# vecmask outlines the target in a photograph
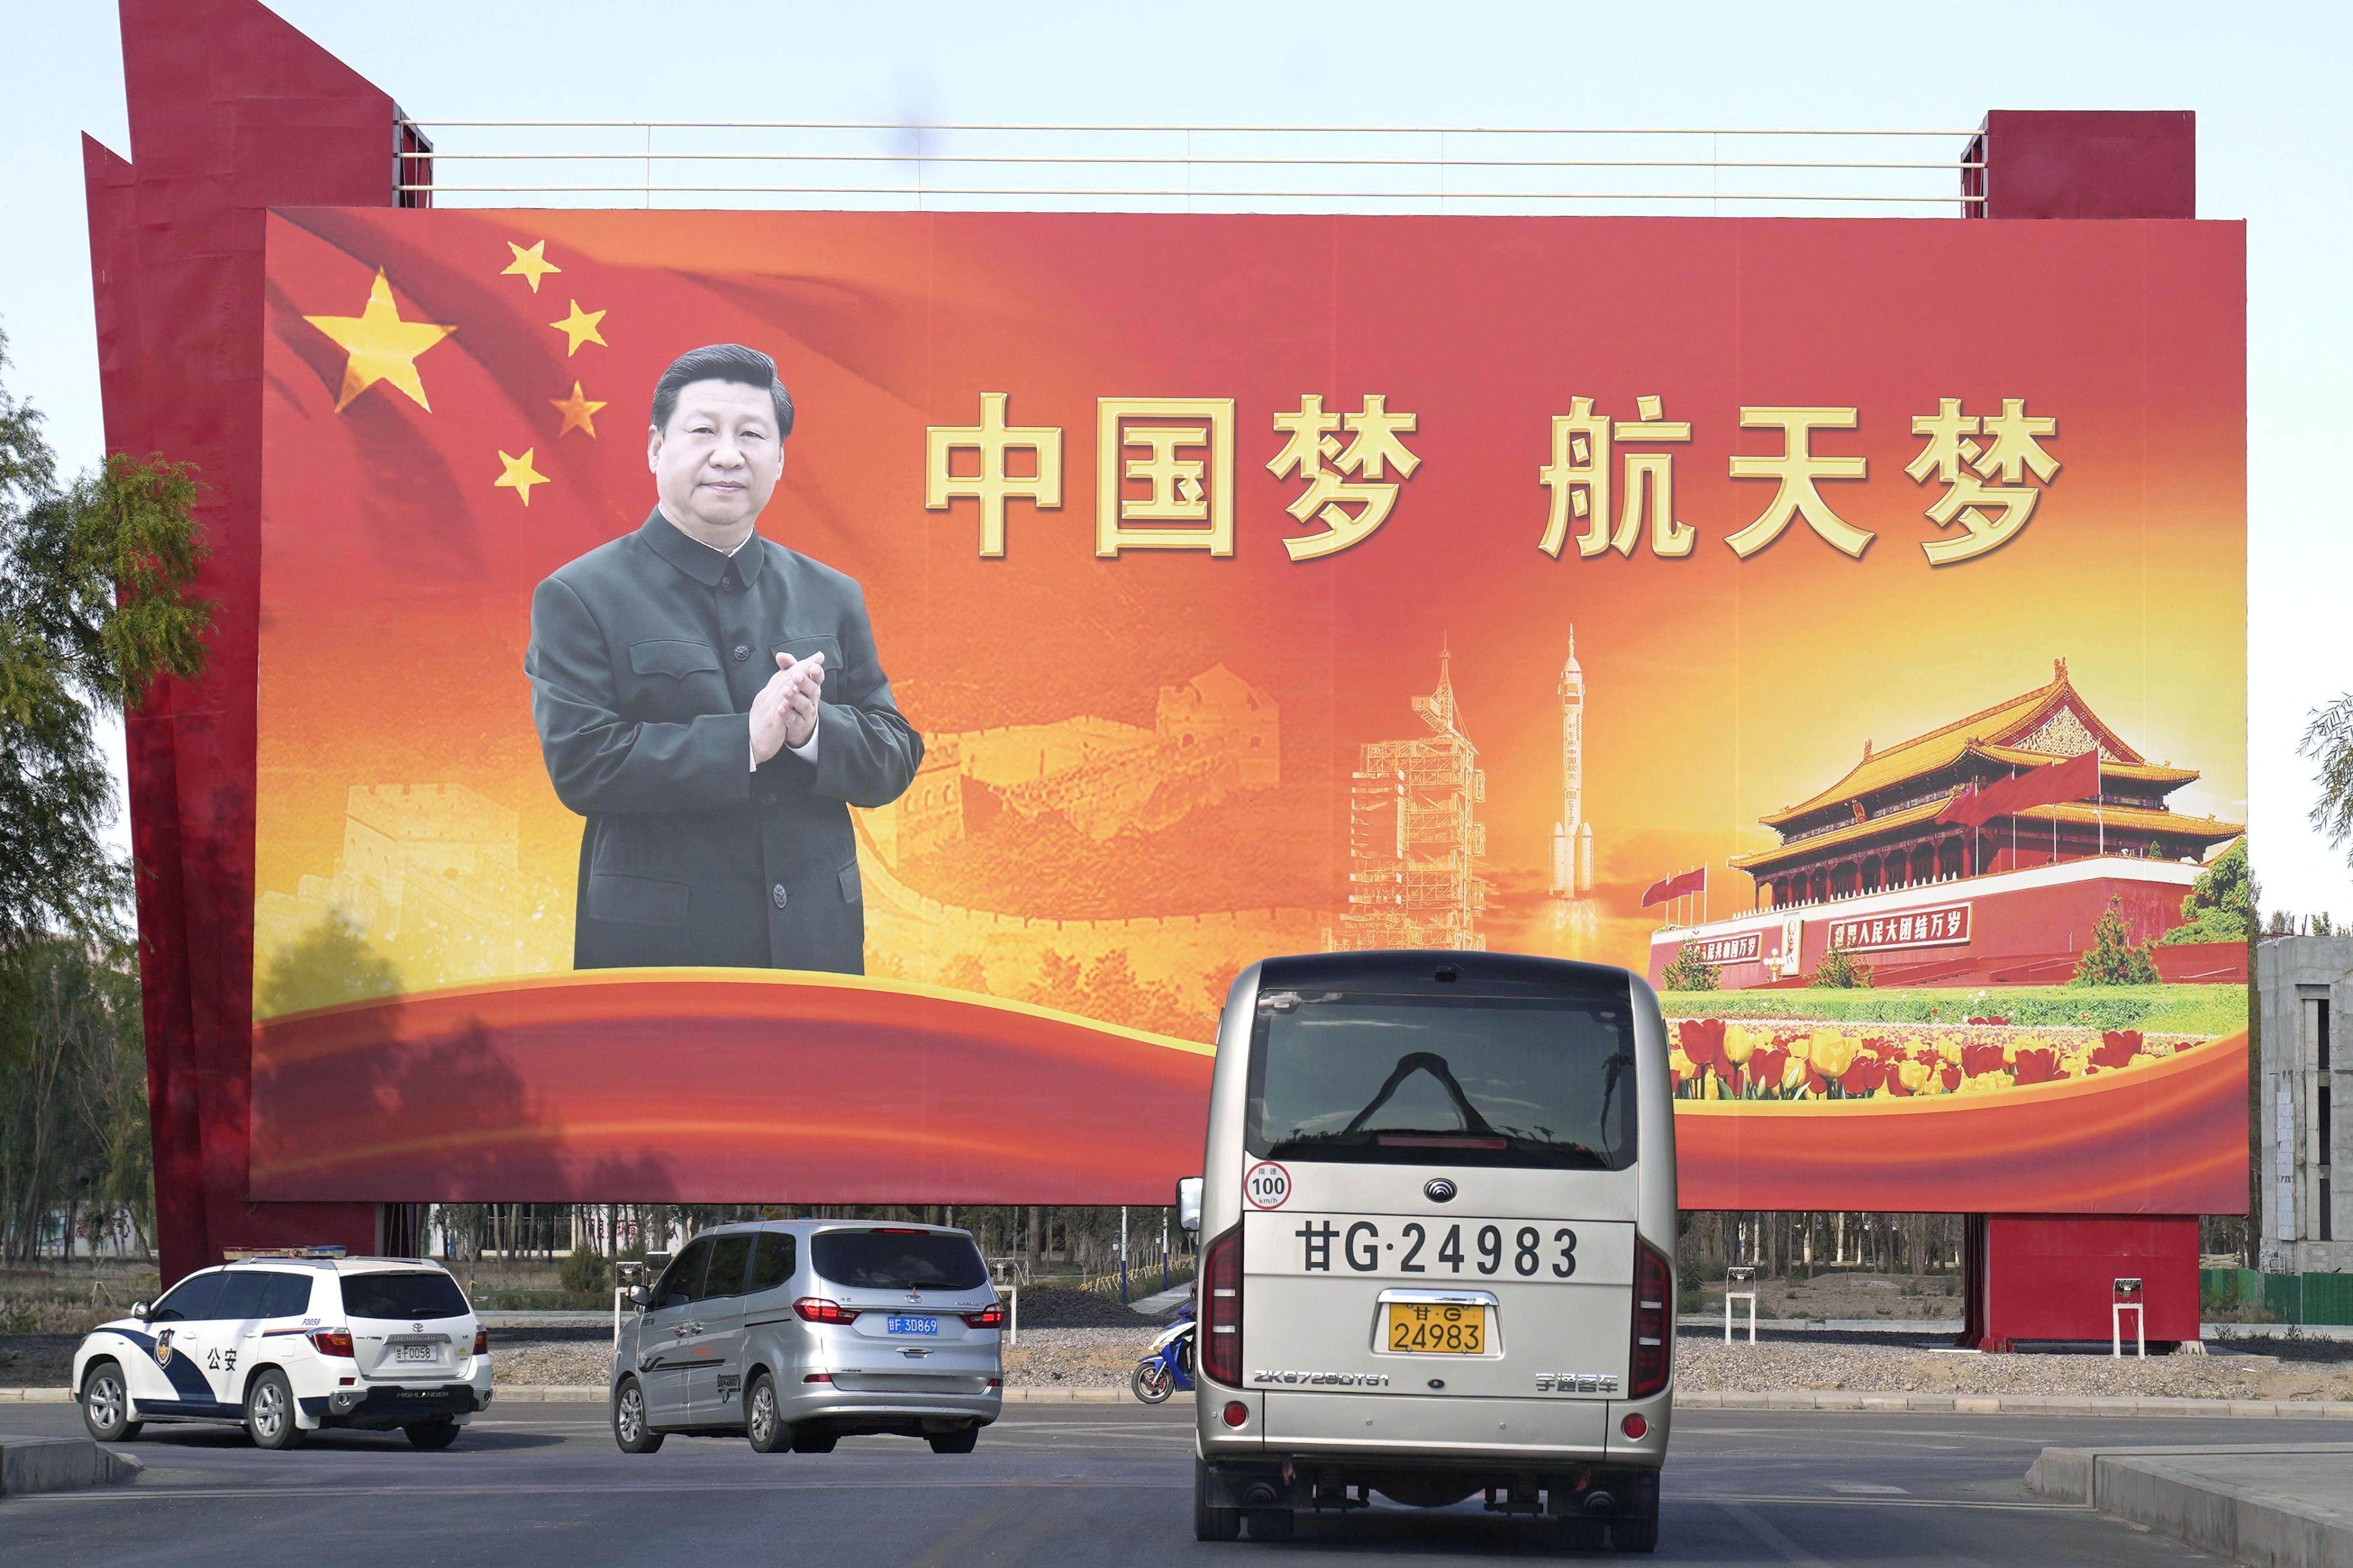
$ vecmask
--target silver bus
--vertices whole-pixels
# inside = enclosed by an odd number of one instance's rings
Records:
[[[1652,1550],[1672,1406],[1676,1189],[1668,1047],[1656,997],[1642,978],[1617,967],[1481,952],[1386,952],[1268,958],[1237,978],[1219,1025],[1202,1179],[1180,1184],[1179,1207],[1200,1229],[1195,1530],[1201,1540],[1286,1539],[1299,1511],[1360,1509],[1375,1492],[1401,1504],[1443,1508],[1483,1493],[1486,1508],[1532,1515],[1570,1545]]]

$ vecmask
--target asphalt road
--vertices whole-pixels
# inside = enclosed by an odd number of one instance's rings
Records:
[[[807,1562],[928,1568],[949,1564],[1205,1562],[1262,1552],[1453,1563],[1497,1554],[1549,1555],[1525,1521],[1484,1514],[1476,1501],[1436,1513],[1382,1507],[1344,1519],[1303,1520],[1291,1547],[1197,1544],[1190,1531],[1190,1410],[1187,1406],[1013,1405],[972,1456],[935,1456],[913,1439],[847,1439],[834,1454],[758,1456],[739,1439],[672,1437],[659,1455],[619,1454],[597,1405],[495,1405],[450,1451],[419,1454],[399,1435],[328,1434],[290,1455],[259,1452],[233,1429],[152,1426],[128,1448],[148,1468],[134,1484],[102,1490],[0,1500],[0,1564],[368,1565],[662,1564]],[[2042,1446],[2279,1441],[2276,1422],[1707,1411],[1680,1415],[1666,1478],[1659,1563],[2163,1564],[2212,1561],[2132,1526],[2026,1494],[2019,1481]],[[79,1431],[73,1406],[28,1405],[0,1411],[0,1424],[19,1434]]]

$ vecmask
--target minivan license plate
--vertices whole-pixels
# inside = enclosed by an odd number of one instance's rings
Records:
[[[917,1317],[891,1315],[886,1318],[886,1331],[894,1335],[936,1336],[938,1332],[937,1319],[931,1317]]]
[[[1394,1352],[1482,1355],[1486,1353],[1487,1309],[1481,1305],[1389,1301],[1386,1306],[1386,1348]]]

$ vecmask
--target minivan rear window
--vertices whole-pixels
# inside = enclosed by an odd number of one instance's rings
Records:
[[[987,1283],[987,1268],[973,1241],[965,1235],[926,1231],[878,1229],[820,1231],[810,1239],[813,1269],[821,1279],[843,1286],[896,1289],[971,1289]]]
[[[1302,989],[1262,992],[1254,1023],[1245,1125],[1245,1145],[1255,1157],[1278,1160],[1623,1170],[1635,1157],[1633,1025],[1630,990],[1622,984],[1545,996],[1420,995]]]
[[[469,1310],[462,1293],[448,1274],[434,1271],[351,1274],[343,1277],[342,1284],[346,1315],[363,1319],[434,1319],[464,1316]]]

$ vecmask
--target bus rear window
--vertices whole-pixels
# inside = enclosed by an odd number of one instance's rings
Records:
[[[1246,1147],[1259,1159],[1623,1170],[1636,1156],[1632,1009],[1627,988],[1603,986],[1588,995],[1518,997],[1409,995],[1303,990],[1262,992],[1255,1018],[1245,1131]]]

